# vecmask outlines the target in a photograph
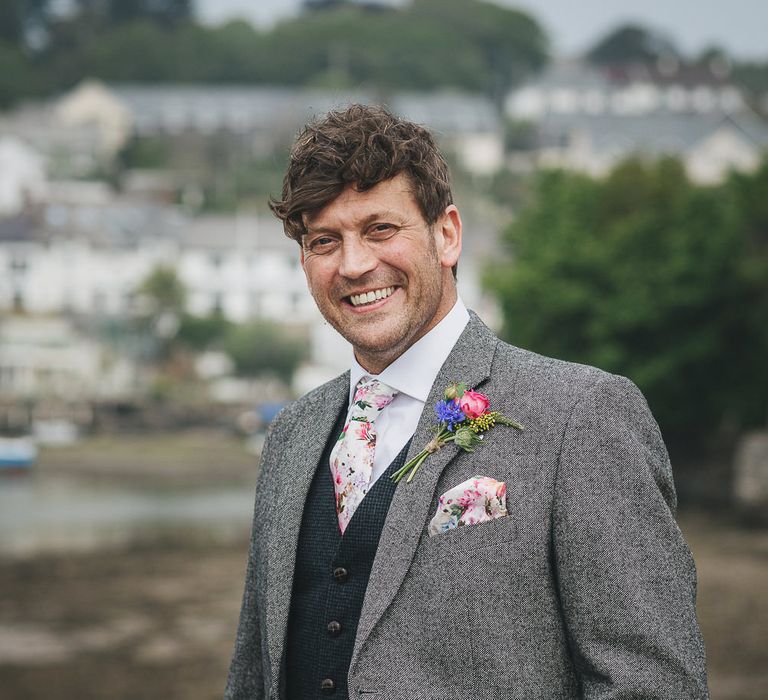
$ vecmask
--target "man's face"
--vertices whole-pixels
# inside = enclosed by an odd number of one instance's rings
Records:
[[[303,239],[301,260],[310,290],[322,314],[335,329],[353,345],[358,362],[370,372],[379,373],[440,321],[455,303],[456,293],[451,268],[458,260],[461,247],[461,223],[456,206],[450,205],[432,227],[428,226],[411,192],[408,178],[401,174],[361,193],[350,186],[314,216],[304,218],[307,232]]]

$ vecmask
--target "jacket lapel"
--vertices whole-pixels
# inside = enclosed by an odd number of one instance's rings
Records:
[[[280,494],[280,501],[270,513],[271,518],[269,539],[270,549],[265,585],[267,594],[266,619],[269,655],[274,688],[276,692],[286,633],[298,541],[305,502],[314,474],[330,434],[341,410],[348,403],[349,387],[348,371],[327,384],[311,399],[301,399],[309,402],[304,411],[312,417],[310,421],[302,421],[303,429],[292,434],[278,465],[272,467],[279,469],[278,482],[274,492]]]
[[[426,459],[410,484],[402,481],[398,484],[383,528],[364,601],[350,668],[354,668],[360,649],[376,623],[388,606],[399,588],[411,563],[427,519],[438,480],[443,470],[461,449],[450,443]],[[407,456],[407,461],[416,456],[433,437],[436,420],[433,407],[438,400],[442,399],[445,388],[453,381],[465,382],[469,388],[477,387],[488,378],[498,339],[478,318],[473,312],[470,321],[437,376],[422,414]]]

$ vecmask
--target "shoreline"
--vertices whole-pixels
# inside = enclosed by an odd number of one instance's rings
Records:
[[[30,476],[37,478],[60,477],[70,479],[84,479],[90,481],[124,483],[134,485],[179,485],[190,486],[254,484],[259,455],[248,451],[244,438],[222,430],[191,429],[172,433],[124,434],[88,436],[69,446],[41,447],[37,463],[29,470]]]

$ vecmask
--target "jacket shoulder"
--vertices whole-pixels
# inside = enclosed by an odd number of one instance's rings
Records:
[[[643,394],[631,380],[621,375],[611,373],[593,366],[556,359],[514,346],[499,340],[494,357],[492,375],[497,390],[508,391],[536,413],[546,414],[551,422],[556,418],[567,418],[577,406],[587,407],[592,405],[601,404],[619,412],[641,416],[650,416],[650,410]]]
[[[514,372],[518,382],[528,382],[576,393],[587,391],[598,384],[607,381],[630,381],[622,377],[590,365],[582,364],[550,357],[512,345],[499,339],[493,365],[495,372]]]
[[[286,404],[275,417],[269,427],[269,435],[276,437],[292,432],[295,426],[306,420],[313,420],[320,410],[342,391],[348,389],[349,383],[349,370],[313,389],[301,397]]]

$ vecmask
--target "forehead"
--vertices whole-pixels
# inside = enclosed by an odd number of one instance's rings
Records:
[[[413,195],[409,179],[404,174],[400,174],[364,191],[359,191],[352,185],[347,186],[337,197],[316,213],[304,216],[305,225],[311,228],[350,225],[354,225],[377,215],[398,216],[408,218],[421,215],[420,209]]]

